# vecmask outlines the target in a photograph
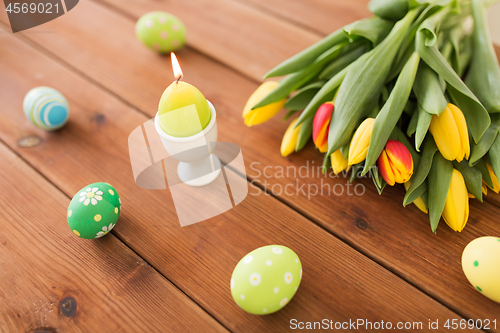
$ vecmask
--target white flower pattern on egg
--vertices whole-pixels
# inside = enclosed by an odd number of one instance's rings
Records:
[[[247,256],[243,259],[243,261],[246,265],[247,264],[251,263],[253,259],[253,256],[251,255],[249,255]]]
[[[100,201],[102,200],[102,196],[103,192],[98,189],[100,188],[95,187],[93,188],[86,188],[85,191],[80,192],[79,195],[80,197],[79,202],[84,202],[82,203],[86,206],[90,203],[93,205],[95,205]]]
[[[273,253],[278,254],[282,254],[283,252],[283,250],[281,248],[273,247],[272,250]]]
[[[282,307],[286,305],[288,301],[288,298],[284,297],[286,298],[283,298],[280,302],[280,306]]]
[[[115,225],[115,224],[112,223],[108,226],[104,226],[102,227],[102,231],[100,231],[97,233],[95,238],[99,238],[102,237],[111,231]]]
[[[261,275],[258,273],[252,273],[249,278],[250,284],[254,286],[258,286],[261,282]]]
[[[285,283],[289,284],[293,281],[293,277],[292,273],[288,272],[286,272],[284,276]]]

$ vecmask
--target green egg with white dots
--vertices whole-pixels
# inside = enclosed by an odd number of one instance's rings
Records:
[[[462,256],[462,266],[464,273],[469,281],[476,290],[492,300],[500,303],[500,237],[495,237],[488,236],[477,238],[469,243],[464,250]]]
[[[115,188],[109,184],[102,182],[97,182],[84,187],[73,197],[68,208],[67,215],[67,221],[72,232],[77,236],[86,239],[94,239],[99,238],[109,233],[115,226],[121,212],[121,200]]]
[[[243,310],[252,314],[261,315],[269,314],[278,311],[287,305],[292,299],[299,287],[302,277],[302,266],[300,260],[294,251],[287,247],[278,245],[269,245],[257,249],[247,254],[236,266],[233,272],[230,283],[231,292],[234,300]]]
[[[166,53],[178,50],[183,47],[186,41],[186,28],[182,21],[173,15],[165,12],[156,11],[145,14],[137,21],[135,29],[137,38],[145,45],[149,48],[159,53]]]

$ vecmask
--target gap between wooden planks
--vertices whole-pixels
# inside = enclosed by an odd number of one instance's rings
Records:
[[[273,332],[287,329],[292,318],[302,321],[329,319],[336,321],[344,321],[350,318],[367,318],[373,321],[423,321],[433,317],[443,322],[450,318],[460,318],[456,314],[329,234],[273,198],[263,194],[250,196],[241,204],[227,213],[202,223],[181,229],[178,224],[168,191],[149,191],[138,188],[133,182],[127,154],[127,136],[136,127],[148,119],[84,79],[25,44],[21,36],[1,35],[3,47],[0,51],[0,85],[0,98],[5,105],[0,111],[6,120],[0,124],[0,135],[3,140],[66,194],[71,196],[84,185],[96,181],[105,181],[114,185],[122,197],[123,205],[122,215],[113,232],[188,295],[232,331]],[[286,308],[272,316],[252,316],[239,309],[230,296],[229,281],[233,268],[242,256],[258,246],[275,243],[282,244],[295,250],[304,263],[304,279],[298,293]],[[72,108],[71,120],[63,129],[55,133],[49,133],[38,130],[28,123],[20,109],[20,102],[28,88],[42,84],[49,85],[61,91],[68,99]],[[42,144],[32,148],[19,148],[17,140],[30,135],[40,136]]]
[[[327,35],[338,29],[364,17],[373,16],[367,7],[370,0],[310,0],[306,1],[298,0],[232,0],[248,4],[253,5],[262,12],[269,12],[281,19],[289,21],[294,24],[316,32],[322,35]]]
[[[75,332],[116,332],[125,330],[129,332],[227,332],[224,328],[179,290],[169,282],[113,235],[91,242],[73,236],[69,231],[65,217],[69,199],[49,182],[38,174],[0,142],[0,222],[2,229],[0,236],[0,332],[70,331]]]
[[[387,188],[382,197],[378,196],[369,179],[361,182],[368,190],[362,198],[342,196],[317,196],[310,200],[302,195],[289,196],[281,195],[280,199],[366,255],[370,257],[467,318],[495,317],[500,311],[499,305],[483,297],[471,287],[462,273],[460,263],[461,251],[469,241],[479,236],[500,234],[500,226],[491,223],[499,213],[497,207],[472,201],[469,225],[462,234],[454,233],[443,224],[438,230],[438,235],[432,235],[427,217],[412,206],[402,210],[401,204],[404,191],[400,188]],[[140,45],[133,35],[134,22],[119,16],[93,2],[79,4],[79,11],[46,24],[45,29],[53,29],[57,34],[34,35],[24,34],[30,39],[119,96],[123,100],[151,116],[155,115],[158,99],[165,86],[170,83],[169,59],[159,57]],[[215,104],[218,111],[219,141],[238,142],[242,148],[247,164],[248,175],[252,181],[261,184],[271,191],[275,185],[284,187],[290,184],[295,185],[295,179],[263,177],[264,166],[270,166],[272,171],[279,166],[299,168],[308,162],[321,164],[321,157],[310,147],[286,159],[279,157],[279,145],[286,126],[278,120],[250,129],[244,126],[240,118],[241,109],[251,92],[256,88],[256,84],[187,48],[178,53],[188,81],[197,86]],[[297,180],[297,186],[321,184],[321,176]],[[346,181],[342,179],[327,179],[332,186]],[[249,161],[261,163],[253,168]],[[202,29],[197,24],[189,29]],[[159,3],[157,9],[167,9]],[[106,24],[106,34],[101,32]],[[133,2],[123,1],[124,6]]]

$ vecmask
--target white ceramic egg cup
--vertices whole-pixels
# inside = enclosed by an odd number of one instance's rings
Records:
[[[211,119],[207,127],[202,131],[189,137],[173,137],[164,132],[161,127],[158,112],[155,117],[155,128],[160,137],[165,148],[172,157],[179,161],[177,168],[177,173],[180,180],[187,185],[198,187],[208,185],[218,178],[221,172],[221,166],[219,158],[213,153],[217,139],[216,111],[212,103],[207,100],[211,113]]]

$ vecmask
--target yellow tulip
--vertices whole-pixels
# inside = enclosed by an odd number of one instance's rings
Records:
[[[361,124],[356,131],[351,141],[349,151],[348,165],[350,166],[362,162],[366,157],[375,119],[373,118],[366,118]]]
[[[488,164],[486,164],[491,178],[492,182],[494,186],[493,188],[490,187],[491,190],[498,194],[500,191],[500,183],[498,179],[494,173],[491,166]]]
[[[282,156],[285,157],[289,155],[294,152],[296,147],[300,130],[302,124],[298,126],[295,129],[295,126],[298,120],[298,118],[291,122],[285,133],[283,137],[280,151]]]
[[[451,161],[456,160],[460,162],[465,158],[468,159],[470,154],[469,138],[466,121],[462,112],[458,107],[450,103],[446,108],[439,116],[433,114],[429,129],[434,139],[439,150],[444,158]]]
[[[467,190],[463,176],[458,170],[454,169],[453,172],[442,216],[445,221],[452,230],[460,232],[463,230],[467,222],[469,213],[469,199]]]
[[[418,197],[417,199],[413,201],[413,204],[415,204],[415,206],[423,212],[427,214],[428,213],[428,209],[427,209],[423,200],[421,197]],[[411,182],[409,181],[408,181],[404,183],[405,190],[408,191],[409,187],[411,186]]]
[[[248,127],[266,122],[279,112],[283,108],[286,101],[286,98],[276,102],[270,104],[263,107],[252,110],[252,107],[262,100],[266,95],[276,88],[279,84],[279,82],[273,81],[266,81],[256,89],[256,91],[251,95],[246,104],[243,111],[242,117],[244,118],[244,122]]]
[[[348,166],[348,162],[343,156],[340,150],[340,149],[331,154],[331,159],[332,169],[335,175],[345,170],[349,170],[351,166]]]

